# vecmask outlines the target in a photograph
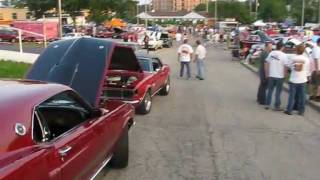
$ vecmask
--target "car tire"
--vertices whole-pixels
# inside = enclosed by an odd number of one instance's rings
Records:
[[[168,78],[166,82],[160,91],[160,95],[165,96],[167,96],[169,94],[171,86],[170,83],[170,78]]]
[[[16,43],[16,39],[13,38],[11,41],[11,43]]]
[[[124,168],[128,166],[129,156],[129,142],[128,127],[125,127],[125,130],[124,128],[122,136],[120,139],[117,145],[115,153],[114,152],[113,156],[110,161],[110,166],[113,168]]]
[[[140,104],[137,108],[137,110],[136,108],[138,114],[147,114],[151,111],[152,105],[152,99],[150,91],[146,93],[144,98]]]
[[[2,40],[4,39],[0,38],[0,42],[4,41]]]

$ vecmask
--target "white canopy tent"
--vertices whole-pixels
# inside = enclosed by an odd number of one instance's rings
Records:
[[[168,15],[162,15],[164,14],[159,15],[155,13],[151,14],[144,12],[139,14],[136,16],[140,19],[149,20],[166,20],[171,19],[188,20],[203,20],[207,19],[206,17],[199,14],[195,12],[190,12],[186,14],[180,15],[175,15],[171,13],[168,13]]]

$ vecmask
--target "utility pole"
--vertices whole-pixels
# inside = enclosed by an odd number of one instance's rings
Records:
[[[145,21],[145,27],[148,28],[148,20],[146,16]],[[144,3],[145,9],[145,13],[147,13],[147,1],[145,0],[145,5]]]
[[[255,0],[255,17],[256,21],[258,18],[258,10],[259,4],[259,0]]]
[[[251,17],[252,11],[252,0],[249,0],[249,14]]]
[[[318,0],[318,22],[320,25],[320,0]]]
[[[304,22],[305,10],[305,0],[302,0],[302,9],[301,22],[301,26],[304,26]]]
[[[218,19],[218,11],[217,13],[218,9],[218,0],[215,0],[215,20],[217,23]]]
[[[138,14],[139,16],[139,2],[137,2],[137,7],[136,5],[137,11],[137,24],[139,25],[140,24]]]
[[[206,12],[209,13],[209,0],[206,0]]]
[[[63,34],[62,29],[62,9],[61,0],[58,0],[58,10],[59,24],[59,35],[61,39],[62,37],[62,32]]]

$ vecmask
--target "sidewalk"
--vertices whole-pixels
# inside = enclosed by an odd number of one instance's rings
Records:
[[[19,62],[31,63],[30,64],[34,63],[37,58],[38,58],[39,54],[26,53],[22,53],[13,51],[4,50],[0,50],[0,60],[9,60]]]
[[[320,112],[320,103],[318,102],[311,101],[307,100],[307,104],[314,109]],[[239,63],[241,64],[248,69],[257,75],[258,75],[258,69],[255,67],[249,64],[246,64],[242,62]],[[288,92],[289,90],[289,86],[286,82],[284,85],[284,89]]]

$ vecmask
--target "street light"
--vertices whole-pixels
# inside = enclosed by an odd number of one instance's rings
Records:
[[[302,9],[301,22],[301,26],[304,26],[304,22],[305,10],[305,0],[302,0]]]
[[[61,0],[58,0],[58,10],[59,24],[59,33],[61,39],[62,37],[62,6],[61,8],[62,4],[61,6]]]
[[[218,0],[215,0],[215,21],[217,21],[218,17],[218,11],[217,13],[218,9]]]

